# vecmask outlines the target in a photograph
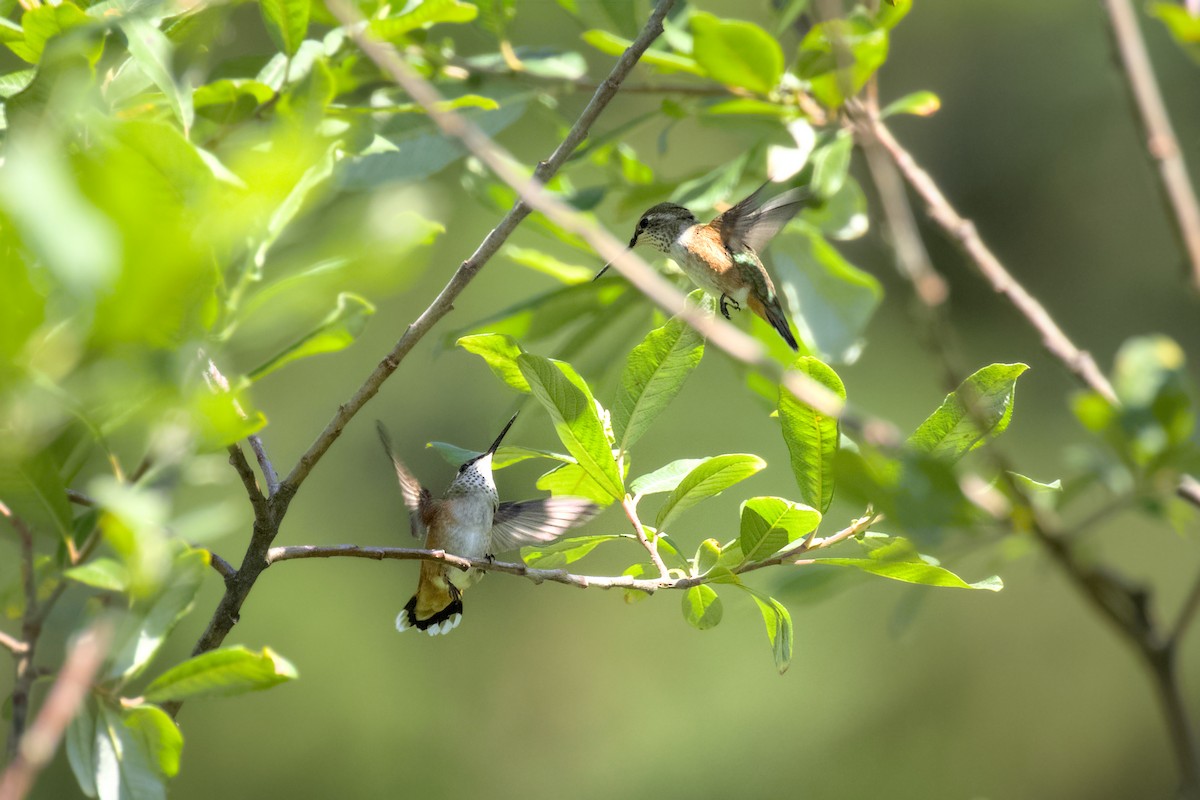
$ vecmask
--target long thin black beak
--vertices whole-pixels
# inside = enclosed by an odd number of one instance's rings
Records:
[[[612,263],[611,261],[607,264],[594,276],[593,281],[598,279],[608,270]],[[636,235],[627,248],[627,250],[632,250],[636,242]]]
[[[494,442],[485,453],[490,454],[494,454],[500,445],[503,439],[516,420],[518,414],[514,414]]]

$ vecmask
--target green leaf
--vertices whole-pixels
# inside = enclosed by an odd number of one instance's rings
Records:
[[[478,16],[479,10],[475,5],[457,0],[425,0],[408,11],[393,17],[371,20],[368,27],[372,35],[380,40],[394,42],[412,31],[439,23],[463,23],[472,21]]]
[[[21,22],[24,35],[22,40],[14,40],[10,37],[5,43],[14,53],[27,62],[38,65],[42,60],[43,52],[50,40],[74,28],[84,27],[96,24],[79,7],[68,1],[53,5],[42,5],[34,7],[24,13]],[[102,44],[92,44],[87,49],[86,55],[89,62],[94,65],[99,57]]]
[[[524,393],[531,393],[531,387],[518,366],[517,359],[524,351],[516,340],[512,336],[491,333],[465,336],[458,339],[456,344],[468,352],[479,355],[495,375],[512,388]]]
[[[141,70],[162,92],[169,106],[186,133],[192,126],[194,114],[191,92],[180,86],[172,74],[171,63],[174,46],[165,33],[145,19],[137,16],[125,16],[119,24],[127,39],[129,54]]]
[[[543,569],[560,569],[571,563],[580,560],[598,546],[606,542],[630,537],[621,534],[586,536],[560,540],[543,545],[522,547],[520,551],[522,559],[528,566]]]
[[[587,61],[578,53],[547,47],[532,47],[518,46],[512,49],[521,67],[521,72],[540,77],[565,80],[579,80],[587,74]],[[469,69],[484,72],[508,72],[510,68],[503,53],[495,52],[471,56],[463,60]]]
[[[766,95],[776,88],[783,74],[784,64],[783,54],[777,41],[761,28],[749,22],[720,19],[711,14],[697,11],[690,19],[694,40],[693,55],[708,77],[726,85],[748,89],[759,94]]]
[[[948,394],[938,410],[925,420],[909,438],[908,444],[917,450],[953,462],[990,439],[1000,435],[1007,427],[1011,418],[1017,378],[1028,369],[1027,364],[993,364],[979,370],[962,382],[956,390]]]
[[[628,356],[612,413],[613,430],[617,438],[619,452],[627,452],[676,396],[691,373],[700,363],[704,350],[704,338],[677,316],[665,325],[650,332],[646,337]]]
[[[656,49],[648,49],[639,60],[639,63],[653,67],[664,73],[682,72],[704,77],[705,71],[693,58]],[[583,41],[605,54],[620,56],[632,44],[631,40],[622,38],[603,30],[595,29],[582,34]]]
[[[140,705],[124,711],[125,724],[129,729],[137,734],[151,759],[155,762],[162,775],[168,778],[174,777],[178,773],[183,743],[183,737],[175,723],[167,713],[157,706],[149,705]]]
[[[767,558],[793,542],[801,540],[817,529],[823,515],[812,507],[775,497],[754,497],[742,504],[740,532],[738,543],[745,562],[753,562]]]
[[[753,98],[739,98],[731,100],[722,100],[707,106],[702,110],[705,114],[715,116],[729,115],[760,116],[776,118],[786,118],[795,113],[794,109],[787,106]]]
[[[698,547],[693,560],[693,566],[696,574],[701,575],[707,574],[719,564],[722,550],[719,540],[710,538],[702,541]]]
[[[781,675],[788,669],[793,653],[793,626],[790,613],[780,602],[739,583],[738,585],[752,596],[758,606],[763,618],[771,646],[776,667]]]
[[[545,450],[508,445],[500,447],[493,456],[492,469],[497,470],[534,458],[545,458],[566,463],[575,463],[573,459],[566,455]],[[455,468],[481,455],[482,451],[476,451],[443,442],[429,442],[425,446],[433,449]]]
[[[83,564],[66,570],[64,576],[77,582],[107,591],[122,592],[129,587],[129,574],[125,566],[117,560],[109,558],[97,558]]]
[[[836,418],[828,417],[802,402],[780,385],[778,407],[784,438],[788,447],[792,469],[799,487],[802,501],[825,514],[832,501],[834,488],[834,463],[839,444],[839,424]],[[802,356],[790,368],[807,375],[836,394],[842,400],[846,399],[845,389],[838,375],[829,367],[814,357]]]
[[[1148,5],[1148,12],[1161,20],[1176,42],[1193,60],[1200,64],[1200,17],[1183,5],[1178,5],[1173,2],[1153,2]]]
[[[707,459],[680,459],[671,462],[652,472],[638,477],[630,484],[630,492],[634,497],[673,491],[686,475]]]
[[[556,496],[571,496],[589,499],[603,506],[607,506],[618,500],[611,493],[578,464],[573,462],[563,464],[540,476],[536,483],[537,488],[551,493]]]
[[[880,113],[883,119],[896,114],[910,114],[925,117],[931,116],[940,110],[941,104],[940,99],[935,93],[928,91],[918,91],[899,98],[886,106]]]
[[[754,454],[726,454],[705,459],[690,471],[664,502],[657,515],[656,527],[660,530],[668,529],[683,512],[705,499],[716,496],[731,486],[757,473],[766,466],[766,462]]]
[[[69,764],[81,791],[89,797],[97,797],[95,751],[97,736],[95,702],[89,694],[80,704],[78,709],[68,725],[65,737],[66,751]]]
[[[800,234],[785,233],[776,238],[772,251],[773,265],[779,278],[782,292],[796,312],[793,317],[800,339],[830,361],[851,362],[860,351],[862,334],[883,298],[883,290],[877,279],[846,261],[837,250],[816,231],[807,230]]]
[[[348,292],[338,294],[337,305],[314,329],[250,372],[249,377],[253,382],[293,361],[319,354],[339,351],[353,344],[364,329],[368,320],[375,312],[375,307],[362,297]]]
[[[256,653],[240,645],[211,651],[189,659],[163,673],[148,686],[144,694],[145,699],[151,702],[180,701],[195,697],[230,696],[270,688],[280,683],[298,678],[298,673],[293,665],[268,647]]]
[[[706,583],[686,588],[682,600],[682,611],[687,622],[699,630],[706,630],[714,627],[720,623],[723,615],[723,607],[716,591]]]
[[[70,535],[72,514],[58,465],[49,449],[41,448],[32,456],[22,457],[10,447],[5,447],[0,456],[0,498],[16,516],[22,519],[36,534],[51,535],[64,539]]]
[[[174,740],[168,739],[165,730],[143,714],[135,714],[134,710],[123,712],[101,703],[96,729],[95,758],[96,771],[95,780],[96,791],[100,800],[165,800],[167,775],[162,766],[171,764],[171,750],[175,751],[175,762],[183,740],[176,728]],[[167,724],[174,728],[168,717]]]
[[[813,26],[801,43],[797,70],[800,76],[808,80],[810,93],[822,104],[831,108],[838,108],[850,97],[856,95],[887,58],[889,42],[887,30],[860,16],[854,16],[848,19],[831,19]]]
[[[517,364],[535,396],[551,416],[557,434],[569,453],[576,458],[580,467],[615,500],[623,499],[625,493],[622,479],[595,402],[587,385],[568,364],[526,353],[517,357]]]
[[[831,198],[840,191],[848,176],[853,147],[853,137],[847,131],[841,130],[829,141],[815,149],[811,157],[813,172],[811,184],[813,192],[820,198]]]
[[[186,549],[175,557],[169,579],[164,588],[158,595],[146,601],[135,603],[124,626],[115,639],[112,660],[106,674],[108,678],[128,680],[140,673],[154,656],[178,621],[190,610],[199,589],[210,568],[209,554],[204,550]]]
[[[307,33],[310,13],[311,0],[260,0],[260,10],[269,35],[278,50],[290,58],[296,54]]]
[[[505,256],[517,263],[552,277],[567,285],[576,285],[590,282],[595,274],[595,268],[566,263],[546,253],[534,249],[508,245],[502,250]]]
[[[997,576],[992,576],[975,583],[967,583],[953,573],[937,564],[931,558],[921,555],[908,539],[875,535],[869,539],[871,549],[867,558],[838,558],[830,557],[812,558],[813,563],[850,567],[894,580],[910,583],[941,587],[1001,591],[1004,582]]]
[[[465,334],[504,334],[526,342],[549,338],[578,323],[582,320],[595,319],[598,315],[613,312],[620,301],[631,302],[630,284],[623,281],[589,281],[582,284],[565,286],[523,301],[451,334],[449,338],[451,342]]]

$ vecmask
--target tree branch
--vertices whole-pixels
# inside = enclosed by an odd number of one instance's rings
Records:
[[[250,435],[247,439],[255,455],[267,486],[267,496],[271,497],[278,491],[279,479],[271,461],[266,453],[264,444],[258,435]]]
[[[1193,288],[1200,291],[1200,203],[1191,184],[1188,169],[1155,78],[1153,68],[1140,32],[1135,11],[1129,0],[1104,0],[1103,4],[1121,63],[1123,76],[1145,135],[1148,154],[1157,166],[1161,188],[1171,212],[1171,219],[1190,268],[1190,278]]]
[[[666,575],[649,579],[637,579],[630,576],[593,576],[572,573],[564,569],[550,570],[534,568],[521,563],[506,562],[467,558],[436,550],[382,547],[366,547],[344,544],[340,545],[309,545],[274,547],[269,550],[268,564],[292,560],[316,558],[359,558],[375,560],[421,560],[442,562],[462,570],[475,569],[523,577],[536,583],[553,582],[580,588],[629,589],[651,594],[660,590],[681,590],[705,583],[705,576],[693,575],[675,578]],[[734,573],[741,574],[785,563],[802,564],[803,560],[797,558],[805,553],[831,546],[866,530],[881,517],[868,514],[828,537],[802,542],[800,546],[760,561],[746,563],[734,569]]]
[[[648,553],[652,563],[658,570],[661,578],[669,579],[670,575],[669,571],[657,549],[657,535],[653,543],[647,538],[644,527],[640,521],[637,511],[636,504],[631,496],[627,494],[622,502],[622,508],[633,527],[638,540]]]
[[[11,652],[15,655],[21,655],[28,651],[28,644],[0,630],[0,645]]]
[[[1006,298],[1040,335],[1044,348],[1081,382],[1115,405],[1118,401],[1111,384],[1099,369],[1091,355],[1075,345],[1040,303],[1011,274],[983,242],[971,221],[961,217],[945,197],[931,177],[895,139],[882,120],[871,118],[871,132],[890,156],[909,185],[924,202],[929,218],[948,235],[996,292]],[[1181,478],[1176,490],[1179,496],[1196,506],[1200,506],[1200,482],[1188,474]]]
[[[108,652],[112,634],[111,625],[104,621],[94,625],[76,638],[69,648],[63,665],[35,720],[19,741],[13,743],[14,757],[0,779],[0,800],[19,800],[27,795],[40,771],[50,762],[68,725],[85,699],[95,676]]]

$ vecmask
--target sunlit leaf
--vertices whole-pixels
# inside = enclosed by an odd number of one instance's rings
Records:
[[[814,531],[820,523],[822,516],[815,508],[776,497],[754,497],[742,504],[739,544],[743,558],[749,562],[762,560],[782,549],[793,542],[799,541]]]
[[[778,410],[785,441],[788,447],[792,469],[800,490],[801,500],[824,513],[832,501],[834,489],[834,462],[839,442],[839,421],[822,413],[799,400],[780,385]],[[837,373],[816,358],[803,356],[798,358],[791,368],[808,376],[827,388],[844,401],[846,397],[845,389]]]
[[[684,590],[682,601],[682,611],[687,622],[699,630],[706,630],[714,627],[720,623],[723,615],[723,606],[715,590],[707,584],[701,584]]]
[[[682,72],[700,76],[705,75],[705,71],[693,58],[652,48],[647,50],[639,60],[639,63],[653,67],[664,73]],[[631,40],[622,38],[604,30],[590,30],[581,35],[585,42],[604,53],[619,56],[632,44]]]
[[[241,646],[232,646],[201,654],[173,667],[156,678],[145,690],[144,698],[151,702],[178,701],[200,696],[228,696],[270,688],[280,683],[295,679],[299,676],[294,665],[267,647],[257,653]]]
[[[708,77],[726,85],[744,88],[760,94],[768,94],[778,85],[784,66],[783,54],[777,41],[758,26],[749,22],[720,19],[711,14],[697,11],[690,19],[694,40],[693,55]]]
[[[766,467],[766,462],[756,455],[748,454],[726,454],[705,459],[691,470],[666,499],[658,512],[656,526],[659,530],[669,529],[683,512],[705,499],[719,495],[727,488],[755,474]]]
[[[993,364],[979,370],[962,382],[955,391],[948,394],[939,409],[923,422],[909,438],[909,445],[920,451],[952,462],[1003,432],[1011,419],[1017,378],[1028,369],[1027,364]]]
[[[259,0],[260,9],[269,35],[276,47],[289,58],[296,54],[307,33],[309,19],[311,0]]]
[[[293,361],[319,354],[339,351],[353,344],[364,329],[368,320],[375,313],[375,307],[365,299],[345,291],[339,295],[336,308],[312,330],[249,373],[250,380],[257,380]]]
[[[677,459],[654,471],[638,477],[630,485],[630,493],[636,496],[673,491],[686,476],[696,467],[708,459]]]
[[[880,113],[881,119],[897,114],[910,114],[925,117],[930,116],[940,110],[941,104],[939,97],[931,91],[918,91],[902,97],[888,104]]]
[[[528,393],[532,390],[517,363],[517,359],[524,351],[514,337],[501,334],[479,334],[459,338],[455,343],[466,351],[480,356],[495,375],[511,387],[523,393]]]
[[[550,415],[560,439],[570,454],[576,458],[580,467],[614,499],[619,500],[624,496],[624,486],[605,431],[597,412],[597,406],[587,386],[569,365],[524,352],[517,359],[518,367],[530,386],[533,394]]]
[[[790,613],[780,602],[742,584],[737,584],[753,597],[762,615],[772,649],[776,667],[781,675],[788,669],[793,653],[793,626]]]
[[[850,567],[894,580],[930,586],[998,591],[1003,588],[1003,581],[996,575],[974,583],[967,583],[950,571],[922,556],[908,540],[898,537],[886,537],[878,536],[867,558],[850,558],[820,557],[812,559],[813,563]]]
[[[621,453],[628,451],[676,396],[691,373],[700,363],[704,350],[704,338],[680,318],[674,317],[665,325],[650,332],[646,337],[628,356],[612,411],[613,427]]]
[[[578,537],[560,540],[543,545],[522,547],[520,551],[522,560],[529,566],[541,569],[560,569],[584,557],[598,546],[606,542],[630,537],[622,534],[610,534]]]
[[[95,558],[83,564],[66,570],[64,576],[79,583],[104,590],[118,592],[126,591],[129,581],[128,570],[120,562],[110,558]]]

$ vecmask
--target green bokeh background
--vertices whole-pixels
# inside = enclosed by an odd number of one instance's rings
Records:
[[[628,606],[620,594],[490,576],[467,595],[464,622],[450,637],[398,636],[391,624],[415,584],[415,563],[333,560],[284,563],[263,574],[227,644],[270,645],[296,663],[302,680],[261,694],[187,704],[180,718],[187,743],[173,798],[338,797],[707,797],[1106,798],[1170,796],[1176,773],[1156,699],[1137,659],[1035,548],[1004,540],[951,549],[951,566],[969,581],[999,572],[1007,585],[1001,594],[942,591],[856,576],[830,591],[783,591],[795,623],[795,658],[787,675],[776,675],[756,607],[730,592],[722,625],[702,633],[683,624],[675,592]],[[1119,343],[1129,335],[1163,331],[1195,353],[1200,326],[1195,297],[1184,290],[1182,264],[1096,1],[973,3],[920,0],[895,35],[880,87],[885,101],[920,88],[936,91],[944,106],[932,119],[900,118],[892,127],[1022,282],[1106,369]],[[437,491],[453,470],[423,444],[434,439],[482,448],[518,402],[472,355],[436,344],[437,334],[423,342],[320,464],[294,503],[276,544],[408,545],[402,502],[370,421],[386,420],[407,463]],[[271,421],[263,436],[278,465],[290,465],[494,223],[457,186],[457,165],[410,196],[448,228],[403,294],[383,299],[363,338],[343,354],[306,360],[261,381],[255,397]],[[1036,334],[931,230],[931,252],[951,283],[952,315],[971,365],[1023,360],[1033,368],[1021,381],[1014,421],[1000,444],[1025,473],[1044,481],[1067,475],[1084,436],[1066,407],[1074,382],[1042,352]],[[685,517],[676,535],[684,545],[735,534],[739,500],[751,494],[795,495],[784,442],[729,362],[711,351],[669,412],[640,444],[639,470],[680,458],[753,450],[768,460],[768,470]],[[852,402],[910,429],[937,405],[947,388],[915,338],[909,299],[877,234],[845,250],[888,288],[859,363],[839,369]],[[1155,586],[1157,606],[1172,616],[1197,568],[1195,523],[1180,533],[1132,514],[1113,517],[1095,532],[1086,551]],[[1185,155],[1200,180],[1200,73],[1150,19],[1141,19]],[[656,152],[657,125],[630,139],[659,175],[667,178],[718,165],[751,144],[730,129],[677,128],[664,155]],[[548,279],[496,258],[462,296],[441,334],[552,285]],[[573,40],[550,0],[520,2],[515,38],[522,45]],[[158,663],[186,656],[220,595],[215,576]],[[525,161],[544,158],[557,132],[528,118],[500,138]],[[510,435],[511,443],[552,447],[554,434],[543,412],[530,406]],[[1190,709],[1200,709],[1200,633],[1192,632],[1179,656]],[[78,791],[61,755],[33,793],[42,799],[74,796]],[[536,469],[523,464],[498,474],[502,497],[532,497]],[[597,126],[606,130],[658,101],[621,95]],[[766,3],[700,3],[722,16],[767,19]],[[250,519],[243,528],[211,544],[236,565]],[[627,524],[610,508],[586,532],[618,532]],[[605,206],[599,216],[622,235],[636,218]],[[580,571],[616,569],[622,555],[589,557]],[[777,590],[786,572],[760,572],[752,582]],[[848,520],[862,510],[835,502],[830,521]],[[69,620],[82,610],[64,601],[55,614]],[[252,10],[234,18],[259,36]],[[523,227],[513,243],[544,241]],[[588,53],[596,75],[611,61]]]

